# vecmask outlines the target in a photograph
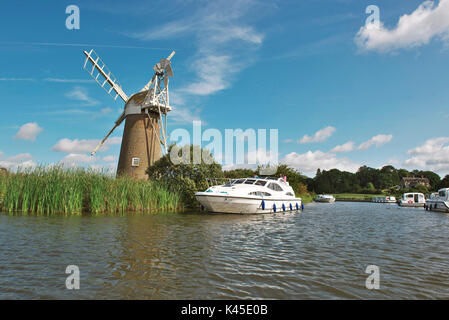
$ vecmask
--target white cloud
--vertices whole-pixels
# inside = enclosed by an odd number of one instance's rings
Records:
[[[73,100],[80,101],[86,106],[92,106],[97,105],[100,103],[99,102],[89,96],[87,91],[86,89],[82,87],[76,86],[70,91],[66,93],[66,97]]]
[[[103,157],[103,159],[102,160],[106,162],[114,162],[116,161],[116,157],[112,155],[107,156]]]
[[[3,167],[11,171],[16,171],[19,167],[23,169],[31,167],[35,167],[36,165],[32,159],[32,156],[28,153],[24,153],[22,154],[18,154],[5,159],[0,161],[0,167]],[[0,152],[0,157],[4,154]]]
[[[305,153],[301,154],[293,152],[288,154],[283,158],[281,162],[298,170],[310,176],[314,176],[317,170],[318,169],[325,170],[329,170],[335,168],[343,171],[356,172],[360,166],[360,164],[352,162],[352,161],[346,158],[337,158],[334,153],[328,153],[319,150],[315,151],[309,151]]]
[[[354,142],[350,141],[342,145],[339,145],[333,148],[330,152],[348,152],[353,150],[354,148]]]
[[[158,28],[132,34],[129,36],[144,40],[154,40],[193,36],[193,43],[197,47],[197,51],[190,65],[196,76],[189,84],[179,90],[192,95],[209,95],[230,87],[232,76],[240,72],[251,63],[251,49],[256,49],[262,44],[264,36],[248,24],[250,14],[253,21],[262,10],[258,10],[259,3],[255,1],[236,1],[231,3],[226,0],[219,0],[200,4],[194,13],[187,18],[168,22]]]
[[[260,148],[256,150],[245,153],[244,158],[244,163],[238,163],[240,164],[233,163],[231,164],[227,163],[223,163],[225,159],[224,159],[222,154],[215,154],[214,157],[217,162],[223,164],[223,170],[246,169],[251,169],[255,170],[260,165],[264,166],[267,165],[275,166],[279,164],[279,153],[271,153],[271,151]]]
[[[42,132],[43,128],[39,127],[38,123],[33,122],[31,123],[27,123],[21,126],[18,132],[14,137],[16,139],[20,139],[24,140],[35,141],[37,136],[40,132]]]
[[[306,143],[321,142],[327,140],[336,130],[334,127],[330,126],[327,127],[322,129],[318,131],[311,137],[307,135],[305,135],[297,142],[302,144]]]
[[[90,156],[86,154],[75,153],[71,153],[63,157],[59,162],[60,164],[68,166],[74,166],[81,163],[83,164],[96,162],[98,160],[96,157]]]
[[[372,25],[364,25],[358,32],[355,38],[355,42],[360,48],[368,51],[373,50],[381,52],[388,52],[403,48],[408,48],[420,46],[429,43],[431,39],[435,38],[445,40],[449,40],[449,0],[442,0],[435,6],[435,1],[425,1],[412,13],[401,16],[396,27],[388,30],[381,22],[379,29]]]
[[[0,78],[0,81],[35,81],[35,79],[29,78]]]
[[[91,140],[81,139],[82,140],[77,139],[71,140],[67,138],[63,138],[58,141],[51,149],[51,150],[59,152],[74,153],[87,152],[91,153],[100,142],[102,140],[92,139]],[[107,150],[110,145],[121,144],[121,137],[110,137],[105,143],[99,150],[99,152]]]
[[[222,56],[208,55],[194,61],[195,67],[195,72],[197,73],[198,79],[186,87],[182,88],[181,90],[188,93],[196,95],[208,95],[224,89],[229,86],[229,79],[231,75],[237,72],[239,68],[236,66],[232,66],[231,57],[223,55]]]
[[[427,140],[424,144],[408,151],[407,154],[411,155],[412,157],[404,161],[404,165],[409,168],[421,168],[429,170],[433,170],[439,172],[446,171],[442,174],[446,174],[449,169],[449,137],[440,137]]]
[[[47,82],[62,83],[92,83],[95,81],[92,79],[76,79],[58,78],[46,78],[43,80]]]
[[[374,145],[377,147],[379,147],[391,141],[393,137],[392,135],[391,135],[380,134],[373,137],[369,140],[364,142],[358,146],[358,149],[361,150],[365,150],[369,148],[373,145]]]

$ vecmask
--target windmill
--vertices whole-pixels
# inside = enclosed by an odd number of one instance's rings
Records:
[[[125,175],[139,179],[147,179],[146,168],[161,158],[161,145],[167,152],[167,114],[171,109],[169,102],[169,77],[173,77],[173,72],[171,66],[171,58],[175,55],[174,51],[165,59],[161,59],[153,68],[155,73],[149,82],[138,92],[129,97],[125,93],[117,79],[109,70],[93,49],[89,52],[85,51],[86,59],[83,67],[99,85],[115,100],[119,97],[123,100],[125,104],[123,113],[118,118],[112,128],[91,154],[93,156],[113,132],[125,120],[125,126],[123,135],[117,172],[118,176]]]

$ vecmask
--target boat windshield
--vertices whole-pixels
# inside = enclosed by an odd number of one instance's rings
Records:
[[[255,184],[256,185],[261,186],[265,186],[267,182],[268,181],[258,180],[257,180]]]
[[[247,179],[245,182],[245,184],[255,184],[253,183],[257,180],[251,179]]]
[[[243,184],[244,183],[246,179],[238,179],[240,180],[237,180],[233,183],[236,184]]]

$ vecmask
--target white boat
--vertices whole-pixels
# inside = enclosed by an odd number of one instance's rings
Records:
[[[372,198],[372,202],[379,203],[397,203],[397,201],[395,197],[393,196],[383,196],[381,197],[374,197]]]
[[[400,206],[407,207],[424,207],[424,206],[426,202],[424,194],[420,193],[404,193],[402,197],[398,202],[399,207]]]
[[[212,186],[205,191],[195,193],[196,198],[207,211],[217,213],[257,214],[260,213],[273,213],[287,211],[295,211],[303,208],[302,199],[296,198],[292,187],[283,178],[244,178],[242,179],[235,179],[223,185]]]
[[[449,211],[449,188],[441,188],[443,189],[439,189],[438,193],[432,193],[429,199],[426,200],[425,209],[427,210],[443,212],[448,213]]]
[[[335,202],[335,197],[334,199],[333,195],[326,195],[320,194],[322,195],[318,195],[317,198],[314,199],[315,202],[320,202],[331,203]]]

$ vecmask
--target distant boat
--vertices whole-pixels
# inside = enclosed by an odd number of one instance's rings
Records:
[[[302,199],[296,198],[293,190],[287,181],[281,178],[244,178],[242,179],[234,179],[224,185],[218,185],[210,187],[206,191],[195,193],[196,198],[207,211],[218,213],[255,214],[262,213],[273,213],[287,211],[295,211],[303,208]]]
[[[448,213],[449,211],[449,188],[441,188],[443,189],[439,189],[438,193],[432,193],[429,199],[426,200],[425,209],[427,210],[443,212]]]
[[[425,197],[424,194],[420,193],[404,193],[402,197],[398,202],[399,207],[400,206],[407,207],[423,207],[426,203]]]
[[[384,196],[380,197],[374,197],[372,198],[372,202],[379,203],[397,203],[397,199],[393,196]]]
[[[317,198],[314,199],[315,202],[334,203],[336,199],[332,196],[334,195],[326,195],[320,194],[322,195],[318,195]]]

